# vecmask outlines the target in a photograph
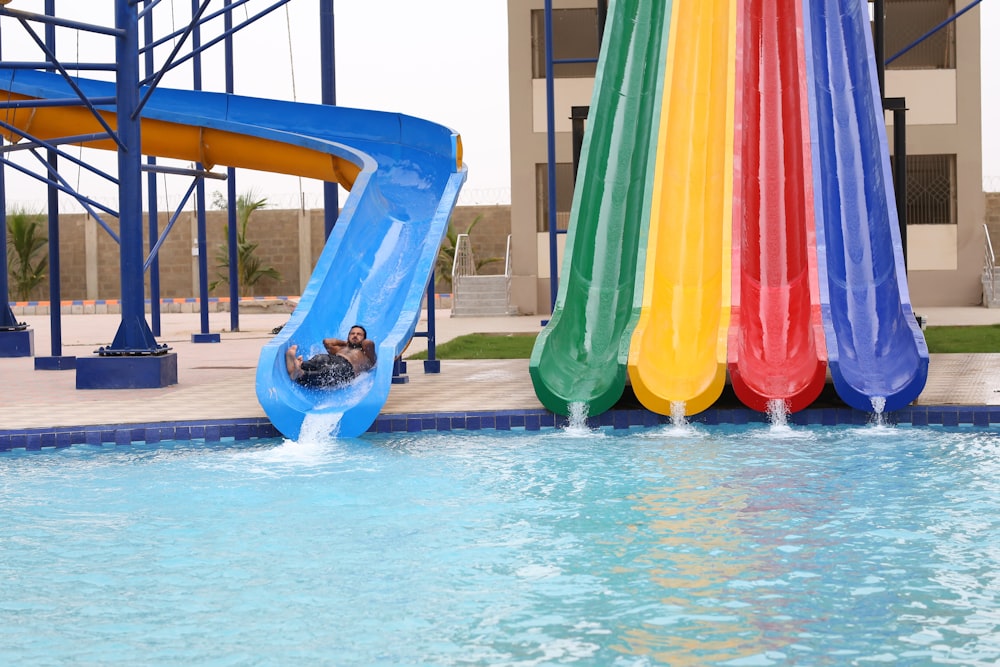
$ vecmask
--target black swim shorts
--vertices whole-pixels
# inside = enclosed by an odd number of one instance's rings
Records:
[[[333,388],[350,382],[357,376],[350,361],[339,355],[320,354],[303,361],[301,366],[303,374],[295,380],[301,385],[312,388]]]

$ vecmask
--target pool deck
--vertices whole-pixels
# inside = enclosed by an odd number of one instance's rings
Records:
[[[198,313],[163,313],[160,340],[178,354],[178,384],[159,389],[121,390],[76,390],[74,370],[35,370],[33,357],[0,358],[0,450],[24,443],[46,444],[76,442],[154,440],[190,435],[263,437],[275,434],[255,396],[255,371],[260,348],[272,337],[271,330],[287,321],[287,313],[242,312],[239,332],[231,332],[229,312],[209,313],[209,332],[220,334],[220,343],[193,343],[192,334],[201,332]],[[408,362],[408,382],[392,386],[388,400],[373,431],[454,428],[549,426],[554,420],[535,397],[526,360],[489,360],[485,361],[442,361],[440,374],[424,373],[422,361]],[[1000,423],[1000,410],[981,410],[1000,405],[1000,353],[996,354],[931,355],[928,384],[914,407],[955,406],[955,423]],[[91,356],[99,346],[109,345],[120,323],[120,315],[75,314],[62,316],[63,356]],[[452,318],[446,309],[436,313],[437,344],[467,333],[539,332],[542,316]],[[930,325],[1000,324],[1000,308],[917,308]],[[34,331],[34,349],[37,357],[51,356],[49,316],[20,316]],[[426,338],[415,338],[404,356],[426,349]],[[841,412],[841,417],[813,417],[826,424],[831,418],[842,422],[848,408],[826,405]],[[928,423],[950,423],[947,410],[944,417],[931,416]],[[629,425],[650,417],[632,415]],[[638,413],[634,405],[620,411]],[[427,330],[423,319],[416,330]]]

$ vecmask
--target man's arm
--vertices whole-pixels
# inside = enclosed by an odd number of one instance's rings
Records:
[[[376,363],[377,359],[376,358],[375,345],[373,341],[369,339],[365,339],[362,343],[362,349],[364,353],[369,360],[372,367],[374,367]]]
[[[323,339],[323,344],[329,354],[335,354],[347,347],[348,343],[344,340],[333,338]]]

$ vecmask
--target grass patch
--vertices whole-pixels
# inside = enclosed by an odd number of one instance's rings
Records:
[[[436,358],[443,360],[470,359],[526,359],[530,357],[537,333],[475,333],[457,337],[436,347]],[[427,359],[427,352],[418,352],[406,358],[413,360]]]
[[[930,353],[993,353],[1000,352],[1000,325],[979,325],[975,326],[930,326],[924,332],[925,339]]]
[[[461,336],[437,346],[436,357],[443,360],[468,359],[526,359],[530,357],[537,333],[475,333]],[[1000,353],[1000,324],[994,325],[959,326],[932,326],[923,331],[930,353]],[[427,358],[426,351],[407,356],[411,360],[422,360]]]

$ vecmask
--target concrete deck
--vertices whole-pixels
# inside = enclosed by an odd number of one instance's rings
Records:
[[[76,390],[75,371],[35,371],[33,358],[0,358],[0,432],[60,427],[191,422],[214,420],[267,419],[255,396],[255,370],[260,349],[271,337],[271,329],[287,321],[287,313],[241,313],[240,331],[231,333],[229,313],[210,313],[210,332],[221,334],[221,343],[191,343],[191,334],[201,332],[198,313],[169,313],[162,315],[162,332],[158,340],[169,345],[178,355],[179,384],[160,389],[124,390]],[[382,415],[434,414],[486,410],[542,410],[529,378],[527,360],[493,361],[442,361],[440,374],[424,374],[422,361],[409,361],[407,384],[393,385]],[[1000,406],[1000,351],[996,354],[958,355],[932,355],[928,382],[918,405]],[[120,315],[64,315],[62,319],[63,356],[91,356],[99,346],[108,345],[116,332]],[[437,344],[466,333],[539,332],[542,318],[538,316],[474,318],[451,318],[449,311],[437,311]],[[1000,324],[1000,309],[974,308],[918,308],[930,325]],[[51,356],[50,325],[48,316],[20,316],[34,331],[35,356]],[[426,348],[426,339],[416,337],[403,357]],[[417,331],[426,329],[422,321]]]

